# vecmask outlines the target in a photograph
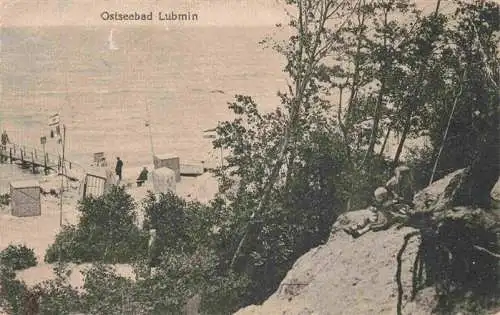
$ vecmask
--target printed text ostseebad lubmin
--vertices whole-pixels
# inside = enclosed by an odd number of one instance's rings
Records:
[[[172,11],[168,12],[164,12],[160,11],[156,14],[153,14],[153,12],[143,13],[134,12],[130,13],[103,11],[100,15],[101,19],[107,21],[151,21],[155,18],[160,21],[198,21],[198,13],[184,12],[181,13]]]

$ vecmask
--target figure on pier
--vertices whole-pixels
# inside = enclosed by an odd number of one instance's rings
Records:
[[[107,162],[105,157],[102,157],[98,166],[105,167],[107,167]]]
[[[117,161],[115,169],[116,174],[118,177],[118,185],[122,178],[122,174],[123,162],[120,158],[121,157],[117,157]]]
[[[11,143],[10,142],[10,140],[6,131],[7,130],[3,130],[3,132],[1,136],[1,161],[4,162],[7,160],[7,144]]]

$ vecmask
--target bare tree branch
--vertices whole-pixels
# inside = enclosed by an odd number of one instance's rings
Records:
[[[500,254],[496,253],[493,252],[485,248],[478,245],[473,245],[474,248],[480,251],[487,253],[492,256],[500,259]]]
[[[467,69],[465,69],[461,77],[459,85],[459,90],[455,96],[454,99],[454,103],[448,119],[447,126],[444,132],[442,142],[435,161],[429,182],[429,185],[431,185],[433,181],[440,157],[444,147],[453,116],[460,96],[462,95],[464,82],[465,82],[466,70]]]

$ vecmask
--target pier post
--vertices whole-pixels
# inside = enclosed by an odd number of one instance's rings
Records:
[[[85,178],[83,188],[83,198],[87,197],[86,196],[87,186],[87,181],[88,177],[86,175]]]
[[[21,160],[21,164],[24,165],[24,156],[23,151],[24,150],[20,149]]]
[[[41,142],[43,150],[44,169],[45,176],[48,172],[47,165],[48,155],[47,155],[45,146],[46,144],[46,137],[41,137]]]
[[[12,148],[9,148],[10,163],[12,164],[13,163]]]
[[[32,156],[32,173],[35,174],[36,172],[36,166],[34,157],[34,153],[33,150],[31,154]]]
[[[46,176],[48,173],[48,169],[47,165],[48,161],[48,155],[46,152],[44,155],[44,171]]]

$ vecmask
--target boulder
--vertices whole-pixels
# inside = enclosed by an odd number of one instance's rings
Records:
[[[453,202],[453,199],[457,190],[466,176],[466,169],[460,169],[448,175],[441,179],[434,182],[416,194],[413,199],[414,207],[410,212],[414,214],[419,212],[423,213],[441,211],[451,206]]]
[[[155,193],[161,193],[174,192],[175,194],[176,188],[176,175],[175,171],[174,171],[169,168],[165,167],[155,169],[151,172],[151,176]]]
[[[401,229],[390,229],[375,233],[367,233],[362,237],[355,239],[343,232],[332,234],[330,238],[325,244],[312,249],[297,260],[274,294],[261,305],[252,305],[238,311],[236,315],[265,315],[270,314],[283,315],[324,314],[332,315],[355,314],[360,315],[383,314],[396,314],[396,307],[397,285],[394,277],[396,270],[396,256],[403,242],[403,237],[414,230],[406,227]],[[417,301],[410,303],[410,293],[412,289],[412,268],[419,242],[419,238],[413,238],[408,245],[407,250],[403,256],[403,266],[402,281],[405,295],[403,299],[405,307],[402,314],[412,314],[417,315],[430,314],[432,309],[435,305],[435,299],[426,300],[424,306]],[[364,217],[364,211],[355,211],[357,218]],[[411,312],[406,309],[410,306]]]

